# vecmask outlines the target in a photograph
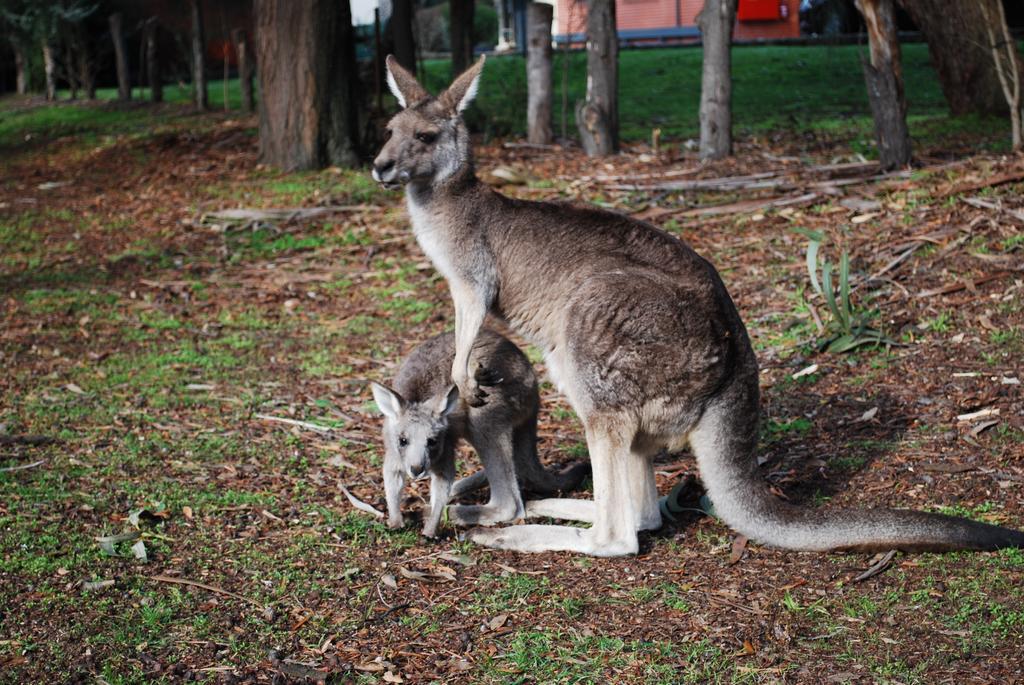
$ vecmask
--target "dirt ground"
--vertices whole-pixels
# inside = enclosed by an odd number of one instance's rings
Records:
[[[496,552],[459,542],[450,526],[436,542],[417,535],[425,488],[409,489],[407,529],[394,532],[348,503],[338,485],[381,510],[379,422],[366,382],[389,379],[404,352],[454,322],[446,288],[413,241],[399,193],[378,189],[363,172],[281,173],[258,165],[253,119],[179,113],[146,131],[37,140],[5,152],[0,174],[0,364],[0,682],[714,683],[1024,683],[1024,553],[896,555],[878,574],[856,581],[876,560],[867,555],[798,554],[743,543],[716,519],[687,512],[641,540],[641,554],[619,560]],[[750,330],[762,367],[762,472],[779,494],[808,506],[892,506],[951,512],[1024,529],[1024,399],[1023,394],[1024,158],[927,148],[913,171],[883,176],[848,153],[841,138],[783,136],[741,142],[736,159],[702,166],[684,146],[671,144],[656,153],[642,145],[596,164],[573,149],[481,148],[480,175],[518,197],[596,203],[645,218],[684,239],[719,268]],[[810,288],[805,256],[808,237],[796,228],[824,233],[823,251],[835,265],[843,249],[850,255],[854,304],[890,342],[837,355],[818,348],[830,325],[828,307]],[[586,457],[585,445],[571,407],[544,383],[540,452],[551,465]],[[215,212],[235,208],[327,208],[312,219],[226,220]],[[657,464],[662,494],[696,469],[688,454],[675,454]]]

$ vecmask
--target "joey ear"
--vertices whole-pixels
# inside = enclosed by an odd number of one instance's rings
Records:
[[[457,385],[452,385],[444,396],[439,401],[437,409],[439,416],[446,417],[457,409],[459,404],[459,391]]]
[[[386,78],[389,89],[396,98],[402,108],[407,108],[428,97],[428,93],[419,83],[413,74],[400,65],[394,55],[388,55],[386,59]]]
[[[439,96],[439,100],[452,115],[458,114],[464,111],[476,96],[486,57],[482,54],[477,62],[455,79],[446,91]]]
[[[374,399],[382,413],[387,417],[392,419],[396,419],[403,409],[406,401],[396,392],[382,385],[375,382],[371,382],[371,388]]]

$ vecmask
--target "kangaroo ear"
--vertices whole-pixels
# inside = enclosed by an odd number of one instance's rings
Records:
[[[378,383],[372,382],[371,388],[374,399],[382,413],[387,417],[395,420],[403,410],[405,405],[405,400],[396,392]]]
[[[412,74],[399,64],[396,58],[392,55],[388,55],[386,59],[386,78],[388,86],[402,108],[407,108],[430,96]]]
[[[464,111],[474,99],[477,93],[479,82],[485,62],[485,56],[481,55],[480,59],[472,66],[455,79],[446,91],[439,96],[439,100],[451,114],[458,114]]]
[[[457,386],[452,385],[447,392],[439,401],[437,409],[439,416],[446,417],[457,409],[459,404],[459,391]]]

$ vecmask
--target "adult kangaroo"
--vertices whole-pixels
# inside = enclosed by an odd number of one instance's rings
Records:
[[[594,500],[548,499],[527,503],[527,514],[592,522],[591,528],[539,525],[470,530],[466,537],[484,545],[520,551],[568,550],[603,557],[638,552],[638,531],[661,526],[652,459],[661,449],[677,450],[689,442],[716,513],[734,530],[765,544],[795,550],[986,550],[1024,546],[1024,533],[949,516],[902,510],[809,510],[790,505],[772,496],[758,473],[755,452],[758,435],[759,392],[757,362],[741,319],[716,269],[677,238],[646,223],[598,209],[512,199],[493,191],[475,177],[469,133],[460,115],[475,96],[484,62],[482,58],[435,99],[389,56],[388,83],[403,108],[387,125],[388,139],[374,162],[373,177],[387,187],[405,186],[409,213],[417,242],[449,284],[455,307],[456,352],[451,375],[466,402],[487,401],[469,369],[469,352],[488,312],[502,319],[542,349],[550,376],[574,407],[583,424],[592,463]]]

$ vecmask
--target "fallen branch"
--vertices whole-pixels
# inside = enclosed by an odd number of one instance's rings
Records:
[[[223,589],[212,585],[196,581],[162,575],[150,576],[149,579],[159,582],[189,586],[200,588],[218,594],[234,598],[248,603],[261,608],[265,608],[264,604],[258,601]]]
[[[313,431],[322,434],[326,434],[333,433],[336,429],[308,422],[282,417],[278,417],[270,415],[259,414],[255,414],[254,417],[267,421],[276,422],[298,427]]]
[[[944,193],[943,197],[948,197],[952,195],[968,193],[1017,181],[1024,180],[1024,169],[1021,169],[999,175],[986,178],[982,180],[953,187]]]
[[[854,578],[852,582],[861,582],[881,573],[889,568],[898,550],[890,550],[866,570]]]
[[[938,288],[918,293],[917,297],[922,298],[949,294],[967,289],[973,289],[980,285],[1009,276],[1011,271],[999,271],[974,279],[960,281]]]
[[[1024,211],[1010,209],[1003,207],[1001,203],[988,201],[978,197],[967,197],[960,200],[971,206],[982,209],[987,209],[1003,213],[1024,223]]]
[[[25,470],[37,467],[47,462],[45,459],[41,460],[27,464],[17,466],[7,467],[0,468],[0,472],[11,472]]]
[[[259,222],[275,222],[305,220],[333,213],[352,212],[363,211],[374,207],[370,205],[334,205],[329,206],[302,208],[285,208],[269,209],[239,208],[215,211],[202,215],[200,223],[207,224],[213,222],[246,223]]]
[[[791,196],[746,200],[725,204],[697,208],[682,211],[679,215],[686,217],[692,217],[756,212],[757,211],[796,205],[806,205],[820,196],[814,192],[795,196]]]
[[[345,495],[352,506],[359,510],[370,514],[378,518],[385,518],[385,514],[371,505],[360,500],[353,495],[351,493],[344,485],[339,485],[340,489]]]

